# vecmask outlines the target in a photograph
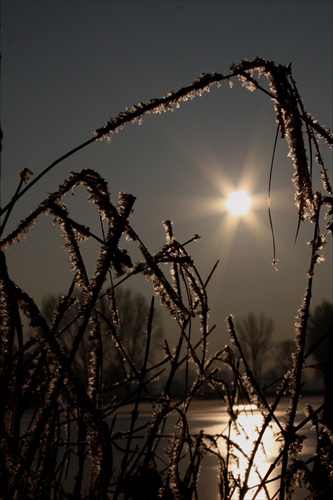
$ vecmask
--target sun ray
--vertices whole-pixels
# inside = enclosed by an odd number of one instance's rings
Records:
[[[185,196],[173,201],[173,207],[178,219],[178,223],[194,225],[197,220],[196,230],[207,242],[204,252],[208,260],[220,259],[219,268],[223,275],[225,270],[238,255],[250,255],[251,248],[270,265],[273,257],[271,252],[272,244],[267,210],[268,198],[268,179],[264,174],[270,157],[261,146],[260,140],[255,134],[247,152],[241,154],[237,150],[234,156],[226,153],[222,150],[216,151],[209,143],[203,144],[201,152],[183,151],[184,161],[202,177],[202,181],[192,186]],[[273,207],[273,223],[278,220],[278,212],[284,211],[290,213],[290,203],[281,202],[289,200],[291,186],[273,186],[271,193],[271,203]],[[227,206],[229,196],[240,191],[245,191],[252,200],[247,213],[232,215]],[[282,250],[280,241],[278,250]],[[205,190],[205,195],[200,194]]]

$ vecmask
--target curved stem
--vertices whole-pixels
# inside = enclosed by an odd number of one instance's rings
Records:
[[[88,145],[96,141],[98,137],[93,137],[83,143],[65,154],[56,160],[47,167],[27,184],[26,187],[18,192],[18,189],[9,203],[5,207],[0,210],[0,216],[6,212],[11,211],[16,202],[35,184],[59,163],[71,156]],[[5,222],[7,222],[8,216],[1,228],[1,234],[3,231],[5,226]]]

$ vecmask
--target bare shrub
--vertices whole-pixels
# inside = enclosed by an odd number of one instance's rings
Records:
[[[295,197],[300,222],[308,218],[314,225],[307,285],[295,325],[295,345],[292,368],[286,372],[273,402],[267,400],[248,362],[232,317],[226,319],[233,349],[228,345],[212,356],[207,355],[208,340],[213,331],[208,322],[209,310],[207,291],[208,280],[201,277],[188,250],[190,242],[182,243],[174,237],[172,222],[165,222],[166,243],[158,253],[152,255],[133,229],[129,220],[135,200],[133,195],[121,193],[116,207],[111,201],[108,185],[96,171],[84,170],[73,174],[19,223],[16,229],[2,238],[0,243],[1,389],[0,407],[1,437],[0,493],[2,498],[185,498],[198,498],[200,466],[209,454],[215,457],[219,472],[219,487],[221,498],[244,497],[248,493],[250,472],[256,469],[256,457],[266,429],[274,424],[277,428],[280,451],[256,486],[251,488],[254,498],[269,497],[268,483],[277,481],[280,500],[291,496],[295,485],[300,484],[315,498],[332,495],[332,445],[322,446],[323,441],[331,443],[333,427],[330,413],[322,414],[326,400],[317,408],[308,407],[308,416],[296,423],[299,399],[302,393],[302,373],[307,354],[305,348],[312,288],[316,264],[323,259],[325,236],[319,229],[322,208],[327,209],[326,230],[332,231],[333,199],[327,171],[319,149],[320,137],[332,146],[333,135],[305,111],[290,68],[257,58],[231,67],[230,74],[203,74],[189,86],[156,99],[130,107],[96,131],[96,136],[54,162],[29,182],[30,173],[23,170],[18,188],[10,203],[2,209],[2,235],[15,204],[39,179],[67,157],[96,140],[108,139],[128,123],[140,121],[148,113],[158,113],[170,110],[210,89],[212,85],[238,76],[247,88],[264,92],[274,101],[280,134],[287,141],[294,166]],[[39,217],[48,213],[62,232],[73,278],[71,288],[59,298],[51,324],[28,294],[12,281],[6,265],[6,249],[28,237]],[[151,283],[154,293],[180,328],[176,345],[165,343],[163,360],[152,364],[148,364],[154,321],[154,300],[151,304],[145,332],[144,356],[135,361],[118,331],[119,320],[115,303],[115,289],[139,273]],[[207,384],[225,404],[230,420],[226,431],[216,435],[201,432],[193,434],[187,417],[193,400]],[[122,399],[116,393],[106,404],[103,380],[103,336],[107,331],[128,367],[119,384],[130,389]],[[245,404],[245,414],[252,415],[253,405],[261,411],[262,418],[252,450],[246,454],[247,465],[242,476],[233,473],[230,465],[236,451],[245,454],[232,436],[232,430],[241,431],[239,404]],[[80,186],[87,190],[89,202],[93,202],[106,229],[100,237],[72,218],[63,200],[64,195]],[[82,299],[75,324],[75,335],[63,343],[68,331],[60,327],[63,318],[73,302],[73,292],[80,289]],[[100,246],[93,276],[89,278],[81,251],[81,241],[93,238]],[[304,439],[302,432],[308,421],[313,423],[318,444],[311,457],[305,462],[300,456]],[[87,340],[90,347],[88,383],[84,385],[74,361],[80,347]],[[311,154],[313,148],[320,171],[324,193],[313,192]],[[141,257],[135,264],[120,244],[123,234],[140,250]],[[173,399],[173,384],[182,370],[185,375],[184,394]],[[289,397],[289,408],[282,420],[277,410],[284,395]],[[32,338],[25,340],[21,321],[23,317],[33,331]],[[154,380],[163,373],[164,383],[157,395],[152,389]],[[268,78],[270,90],[262,88],[255,76]],[[125,430],[119,424],[123,413],[129,416],[129,424]],[[99,307],[105,294],[108,300],[108,315]],[[148,403],[150,410],[141,417],[143,405]],[[313,469],[312,464],[319,461],[325,466]],[[190,384],[190,366],[196,375]],[[240,369],[240,358],[244,364],[244,371]],[[225,451],[219,446],[222,441],[226,446]],[[176,425],[167,426],[172,418]]]

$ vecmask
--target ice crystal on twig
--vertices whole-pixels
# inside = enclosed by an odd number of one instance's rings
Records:
[[[30,169],[26,168],[21,172],[20,171],[20,176],[24,183],[26,184],[28,183],[30,179],[33,174],[33,173]]]
[[[129,223],[136,197],[120,192],[117,205],[112,204],[108,183],[95,171],[90,169],[74,172],[7,236],[0,240],[0,251],[25,239],[43,214],[50,214],[61,231],[73,278],[68,294],[60,298],[52,319],[44,317],[34,300],[9,279],[4,252],[0,252],[0,344],[2,397],[0,402],[1,446],[4,458],[0,481],[0,489],[9,499],[27,494],[41,498],[73,496],[80,498],[85,488],[83,471],[90,475],[89,497],[96,498],[131,496],[147,489],[138,488],[151,477],[156,479],[154,494],[167,498],[197,498],[201,462],[208,451],[217,460],[221,498],[245,497],[249,489],[248,477],[251,470],[259,472],[255,462],[257,449],[262,445],[263,432],[274,421],[281,444],[280,451],[255,489],[255,497],[264,492],[268,498],[267,484],[271,482],[273,469],[282,462],[280,500],[291,494],[297,484],[317,493],[308,465],[300,457],[304,437],[301,431],[308,420],[295,425],[301,392],[305,356],[304,351],[315,265],[324,260],[325,234],[319,231],[320,208],[325,205],[328,231],[333,227],[333,200],[329,175],[319,148],[320,137],[332,146],[332,133],[305,111],[289,66],[277,65],[273,62],[256,58],[232,67],[229,75],[203,73],[188,87],[169,92],[163,97],[129,107],[96,131],[96,136],[52,164],[30,181],[31,170],[23,170],[18,188],[8,205],[0,211],[5,214],[1,234],[17,200],[48,171],[69,155],[97,139],[109,139],[129,122],[141,123],[146,114],[158,114],[175,110],[183,103],[209,92],[212,85],[227,80],[232,88],[232,77],[239,77],[244,87],[263,92],[273,100],[281,136],[286,139],[294,167],[295,198],[299,213],[299,222],[307,218],[315,224],[307,289],[295,323],[295,351],[292,356],[293,366],[284,375],[273,404],[269,404],[250,367],[230,315],[227,321],[231,345],[208,357],[208,339],[213,329],[209,327],[209,308],[206,288],[212,273],[203,281],[187,248],[196,236],[182,244],[175,238],[172,221],[165,221],[166,244],[156,253],[152,255]],[[119,332],[121,325],[115,291],[127,279],[141,273],[153,286],[154,291],[178,324],[180,333],[174,346],[165,341],[164,358],[150,366],[152,307],[147,321],[144,361],[136,363]],[[192,435],[187,414],[192,401],[207,385],[224,402],[229,419],[226,430],[214,436],[205,435],[204,430]],[[230,462],[238,460],[236,452],[246,455],[231,433],[245,431],[240,422],[243,401],[256,404],[264,419],[262,427],[256,426],[257,438],[250,455],[244,477],[231,471]],[[72,217],[62,198],[80,186],[86,190],[88,201],[96,207],[102,231],[101,238]],[[104,388],[105,338],[113,341],[115,351],[126,367],[119,381],[110,377],[110,387]],[[92,238],[99,243],[99,250],[93,277],[88,276],[81,245]],[[331,447],[314,450],[313,460],[322,463],[330,481],[332,474]],[[321,410],[317,408],[310,414],[317,433],[323,432],[332,446],[332,435],[328,426],[318,416]],[[89,345],[89,361],[84,380],[80,379],[77,361],[83,345]],[[124,234],[130,244],[138,245],[142,258],[133,265],[131,252],[119,247]],[[284,392],[291,396],[284,426],[278,415],[278,404]],[[66,491],[66,467],[75,467],[73,457],[78,463],[72,492]],[[313,155],[316,160],[324,194],[313,192]],[[177,398],[172,398],[179,370],[184,368],[184,392]],[[37,401],[30,425],[22,431],[24,413],[30,401]],[[129,429],[118,432],[119,410],[131,414]],[[158,396],[151,390],[150,385],[162,374],[167,378]],[[141,412],[142,394],[153,411],[147,416]],[[29,341],[24,338],[21,314],[32,332]],[[172,433],[168,431],[167,420],[176,414],[177,422]],[[71,304],[75,310],[75,319],[68,323],[66,316]],[[110,281],[106,293],[108,306],[105,310],[102,302],[106,280]],[[260,85],[259,78],[268,78],[269,92]],[[122,458],[120,468],[113,456],[114,448]],[[80,287],[82,297],[74,299],[74,286]],[[190,367],[194,367],[194,381],[190,383]],[[165,456],[162,450],[166,439],[168,444]],[[142,428],[138,420],[139,415],[145,419]],[[114,274],[121,279],[113,283]]]
[[[140,102],[136,105],[126,108],[125,112],[121,112],[116,118],[112,118],[102,127],[94,131],[99,139],[106,139],[110,142],[112,134],[120,131],[127,122],[136,122],[141,123],[143,116],[149,114],[160,114],[164,112],[171,111],[175,108],[178,108],[181,102],[191,100],[197,96],[201,96],[203,92],[208,92],[212,85],[226,78],[222,74],[216,73],[209,74],[203,73],[189,86],[183,88],[176,92],[168,92],[165,96],[160,99],[151,99],[147,104]]]

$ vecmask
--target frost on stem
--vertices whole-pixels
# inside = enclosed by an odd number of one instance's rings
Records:
[[[33,173],[29,168],[25,168],[24,170],[20,172],[20,176],[23,182],[26,184],[30,181],[30,179],[33,174]]]
[[[168,92],[165,96],[159,99],[152,99],[147,103],[140,102],[136,105],[128,107],[115,118],[111,118],[103,127],[93,130],[98,139],[106,139],[109,143],[113,134],[118,132],[129,122],[141,124],[143,116],[150,114],[160,114],[164,112],[171,111],[179,107],[182,102],[194,99],[196,96],[200,96],[205,92],[209,92],[211,86],[227,78],[218,73],[207,74],[203,72],[192,84],[187,87],[182,88],[176,92],[172,91]]]
[[[108,288],[106,292],[106,296],[107,302],[109,306],[108,312],[111,314],[111,320],[115,327],[119,327],[120,325],[120,318],[118,304],[114,288]]]
[[[0,241],[0,248],[4,249],[18,241],[22,242],[41,214],[51,214],[62,232],[75,283],[84,290],[84,301],[78,311],[79,320],[69,355],[58,338],[67,330],[57,331],[72,292],[68,294],[64,308],[59,307],[50,328],[33,301],[10,281],[3,266],[0,285],[1,343],[1,376],[7,369],[8,393],[17,389],[24,373],[24,381],[12,412],[13,400],[9,400],[11,415],[3,423],[7,433],[2,441],[6,470],[13,473],[9,481],[11,485],[21,477],[20,487],[31,486],[33,494],[47,483],[48,456],[56,456],[60,435],[56,419],[59,399],[64,392],[69,400],[66,418],[65,442],[60,444],[68,459],[75,453],[86,472],[85,460],[90,458],[92,464],[90,496],[94,498],[106,498],[114,485],[112,447],[117,447],[113,434],[116,416],[109,429],[102,401],[103,346],[99,321],[103,320],[122,358],[130,366],[121,383],[128,386],[136,379],[140,388],[146,388],[146,375],[151,369],[138,370],[118,335],[119,318],[113,282],[107,292],[112,317],[107,317],[96,308],[110,270],[125,279],[140,272],[148,279],[180,327],[180,342],[173,350],[166,342],[166,358],[152,369],[162,370],[170,363],[170,374],[167,390],[163,387],[157,400],[147,391],[155,409],[146,428],[146,443],[141,450],[132,450],[134,431],[119,433],[124,440],[130,435],[124,469],[131,479],[135,476],[138,456],[158,469],[157,449],[166,429],[166,420],[170,413],[177,411],[180,419],[174,434],[169,434],[169,468],[165,468],[160,496],[172,494],[174,498],[197,497],[197,481],[201,459],[207,450],[202,433],[192,437],[187,426],[186,413],[192,399],[208,383],[226,402],[230,419],[229,425],[240,431],[237,404],[245,397],[249,401],[255,401],[269,419],[275,419],[275,409],[270,409],[248,365],[231,316],[227,319],[231,342],[238,350],[229,347],[207,360],[208,317],[207,282],[202,281],[194,262],[185,248],[192,239],[182,245],[175,239],[171,221],[165,221],[166,243],[154,256],[148,251],[128,222],[135,197],[120,192],[118,204],[114,207],[107,183],[97,172],[87,169],[71,175],[57,190],[49,196],[5,238]],[[273,100],[282,136],[287,140],[294,167],[294,181],[300,220],[307,217],[317,225],[319,196],[312,191],[311,145],[315,154],[323,188],[329,196],[322,195],[319,201],[327,207],[327,230],[332,231],[333,211],[332,190],[317,139],[323,137],[331,146],[333,141],[331,132],[318,124],[304,109],[289,68],[256,57],[253,62],[243,61],[226,77],[220,74],[203,74],[189,86],[156,99],[130,107],[96,131],[97,139],[108,139],[130,122],[141,123],[145,115],[173,111],[184,102],[209,91],[211,86],[238,76],[247,89],[264,91]],[[291,395],[285,430],[278,421],[286,458],[282,476],[287,478],[288,495],[298,480],[310,488],[304,465],[297,457],[301,449],[303,437],[295,433],[295,416],[301,389],[301,376],[304,360],[304,343],[310,295],[307,291],[296,324],[296,351],[293,355],[293,368],[285,374],[279,395],[289,387]],[[94,204],[103,223],[102,237],[91,234],[90,229],[72,219],[61,197],[80,186],[87,190],[89,202]],[[219,439],[226,439],[228,446],[226,462],[218,450],[220,481],[226,483],[224,499],[243,489],[239,478],[234,478],[228,467],[228,461],[237,446],[228,436],[220,435],[211,438],[217,451]],[[184,364],[194,363],[198,375],[191,387],[187,387],[181,407],[167,396],[177,370]],[[89,329],[90,350],[88,388],[80,383],[72,366],[79,345]],[[88,279],[80,248],[81,243],[92,237],[100,243],[100,249],[93,278]],[[20,434],[22,406],[31,394],[40,399],[31,428]],[[20,342],[16,312],[25,314],[34,330],[32,339],[17,351],[13,340]],[[324,259],[325,238],[318,230],[310,243],[313,252],[309,279],[312,280],[314,265]],[[137,241],[144,258],[134,266],[127,251],[118,247],[124,233],[130,241]],[[48,488],[66,488],[61,482],[64,460],[53,473]],[[194,344],[192,332],[198,332],[191,317],[199,317],[201,342]],[[269,80],[270,92],[264,90],[254,78],[255,73]],[[332,465],[324,452],[319,456],[332,475]],[[77,424],[78,442],[71,442],[70,429]],[[27,169],[21,173],[20,190],[31,174]],[[224,368],[229,369],[233,378],[224,380]],[[162,265],[171,273],[171,280],[161,271]],[[185,474],[183,456],[190,461]],[[215,361],[224,364],[220,372],[214,365]],[[20,465],[29,463],[34,465],[23,471]],[[21,374],[19,356],[26,364]],[[128,402],[116,402],[117,409]],[[82,486],[77,475],[77,491]],[[200,348],[203,354],[200,360],[197,352]],[[266,477],[258,490],[265,487]],[[287,468],[289,455],[293,461]],[[15,455],[15,449],[20,450],[20,456]],[[150,383],[156,374],[151,372]],[[302,140],[308,134],[308,143]],[[114,407],[114,399],[109,408]]]
[[[34,227],[38,220],[38,216],[43,212],[43,208],[39,208],[36,210],[26,218],[22,221],[18,225],[14,231],[0,241],[0,248],[3,252],[15,243],[24,242],[28,233]]]
[[[14,345],[15,323],[15,319],[16,315],[14,309],[16,300],[15,295],[15,287],[9,277],[7,267],[5,255],[1,250],[0,252],[0,380],[7,386],[8,382],[7,378],[9,375]],[[5,402],[0,402],[0,419],[2,415],[2,406]]]
[[[320,234],[308,243],[308,244],[313,250],[312,264],[319,264],[325,261],[326,259],[325,248],[327,241],[326,242],[326,237],[324,234]],[[308,277],[313,276],[314,273],[313,270],[309,270],[308,275]]]
[[[98,409],[101,409],[102,401],[101,402],[102,384],[102,375],[103,361],[102,342],[100,324],[96,315],[92,315],[91,320],[91,328],[89,336],[89,341],[91,342],[92,348],[90,352],[89,367],[88,389],[88,393]]]
[[[327,205],[328,207],[324,217],[328,221],[325,227],[329,233],[333,234],[333,197],[331,197],[328,202]]]
[[[142,273],[147,280],[152,283],[155,292],[160,298],[161,304],[167,308],[171,316],[182,322],[183,322],[188,315],[188,312],[181,299],[177,295],[162,272],[153,260],[149,259],[147,263],[142,265],[141,270]]]
[[[240,79],[254,85],[253,75],[253,71],[258,71],[259,77],[265,75],[268,79],[273,100],[282,137],[287,139],[289,150],[289,156],[293,159],[294,171],[293,181],[296,189],[295,198],[299,211],[300,221],[313,214],[314,209],[313,200],[312,182],[303,135],[303,128],[304,118],[298,94],[291,76],[291,66],[275,65],[274,62],[266,61],[260,58],[256,58],[251,62],[247,61],[243,61],[237,66],[233,66],[233,71],[239,75]]]
[[[140,242],[140,249],[145,260],[145,262],[140,263],[141,272],[148,281],[152,283],[156,294],[160,297],[161,304],[166,306],[169,311],[171,316],[182,322],[189,316],[189,312],[184,304],[180,293],[172,287],[157,263],[162,255],[158,253],[158,257],[152,256],[145,246]]]

